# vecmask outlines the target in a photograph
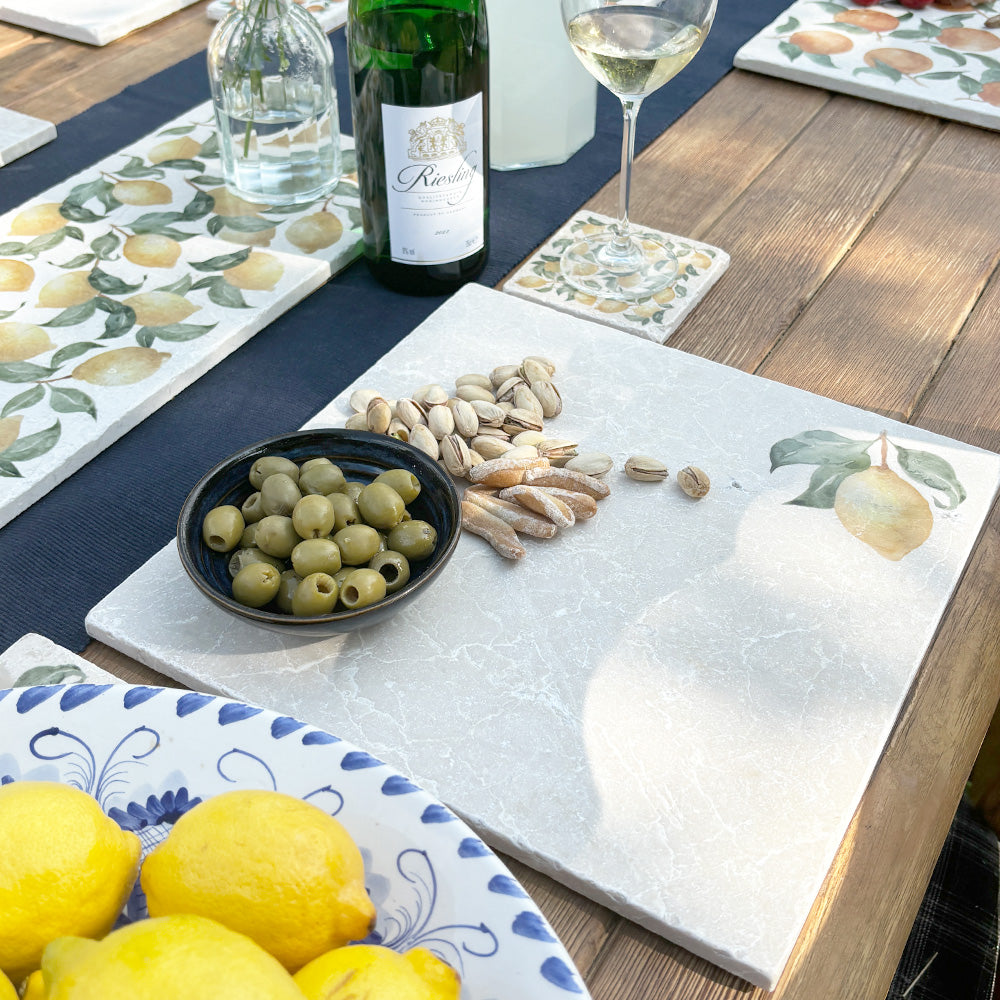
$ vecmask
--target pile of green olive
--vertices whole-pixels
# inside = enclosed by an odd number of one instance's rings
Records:
[[[254,461],[248,476],[253,491],[240,506],[222,505],[209,510],[202,523],[202,541],[216,553],[233,553],[229,562],[233,599],[245,606],[258,609],[270,604],[287,615],[314,617],[342,609],[354,610],[371,605],[402,588],[410,578],[410,564],[428,559],[436,549],[437,532],[429,522],[412,518],[406,507],[420,494],[420,482],[410,471],[399,468],[382,472],[369,483],[347,480],[341,469],[326,457],[312,458],[299,465],[283,456],[267,455]]]

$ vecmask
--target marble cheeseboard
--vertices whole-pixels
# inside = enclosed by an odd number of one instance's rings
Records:
[[[92,635],[191,687],[263,703],[343,734],[420,781],[473,825],[487,841],[753,984],[774,988],[860,799],[998,488],[1000,456],[475,285],[462,289],[309,423],[342,426],[354,387],[405,396],[419,386],[543,353],[554,361],[565,408],[546,430],[614,456],[610,495],[594,517],[549,540],[526,539],[527,557],[515,564],[501,559],[479,538],[464,534],[446,573],[430,594],[377,630],[296,643],[240,623],[209,605],[186,578],[169,544],[90,611],[86,625]],[[830,477],[881,466],[882,431],[894,490],[908,498],[924,541],[900,558],[890,558],[848,532],[833,507]],[[620,473],[625,458],[637,452],[660,457],[673,472],[690,463],[710,474],[713,488],[703,500],[691,500],[672,481],[638,484]]]

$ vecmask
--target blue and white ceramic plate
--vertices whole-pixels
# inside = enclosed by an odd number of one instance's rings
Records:
[[[77,684],[0,690],[0,783],[21,780],[59,780],[92,794],[109,816],[141,837],[144,854],[162,840],[178,817],[202,800],[232,788],[272,788],[310,801],[340,819],[362,849],[366,866],[366,885],[379,913],[373,939],[399,950],[425,946],[460,971],[463,1000],[586,1000],[588,994],[566,951],[524,890],[483,842],[447,808],[380,760],[330,734],[263,709],[209,695],[154,687]],[[146,916],[143,894],[137,886],[126,905],[123,923]]]

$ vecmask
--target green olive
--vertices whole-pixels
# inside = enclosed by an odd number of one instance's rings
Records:
[[[333,506],[335,515],[334,530],[338,531],[349,525],[356,524],[362,519],[355,501],[343,493],[329,494],[328,498]]]
[[[255,541],[257,522],[249,524],[246,524],[239,543],[241,548],[246,548],[255,546]]]
[[[368,568],[363,568],[356,570],[346,577],[341,590],[340,599],[344,606],[352,610],[370,605],[383,599],[386,594],[386,582],[384,578],[378,571]]]
[[[367,484],[356,481],[347,481],[342,492],[346,493],[350,498],[356,502],[360,493]]]
[[[301,539],[295,531],[290,517],[278,515],[270,515],[263,518],[258,524],[255,539],[258,547],[265,552],[280,559],[287,559],[290,555],[292,550]]]
[[[377,531],[368,525],[360,524],[355,524],[346,527],[335,533],[333,540],[340,548],[343,564],[359,566],[366,564],[375,554],[379,550],[380,537]]]
[[[311,494],[301,498],[295,506],[292,512],[292,519],[296,532],[303,538],[319,538],[327,536],[334,530],[335,520],[335,510],[333,504],[326,496],[318,494]]]
[[[437,533],[433,526],[422,520],[415,519],[402,522],[389,531],[388,544],[390,549],[401,553],[411,561],[420,561],[428,558],[434,551],[437,541]]]
[[[292,613],[297,616],[315,616],[328,614],[333,610],[338,598],[339,590],[336,582],[332,576],[318,571],[307,576],[299,583],[292,597]]]
[[[357,501],[358,508],[364,521],[375,528],[390,529],[401,521],[405,509],[405,505],[400,495],[390,486],[384,483],[373,483],[362,489]]]
[[[206,545],[214,551],[222,553],[230,551],[239,544],[245,527],[244,519],[240,510],[232,505],[223,505],[212,509],[205,516],[202,527],[202,536]]]
[[[290,516],[297,502],[302,499],[302,494],[297,485],[296,481],[284,473],[276,473],[266,478],[260,487],[261,507],[266,515],[281,515]]]
[[[329,458],[322,456],[314,458],[305,461],[299,466],[300,478],[302,473],[319,466],[327,465],[328,466],[333,464]]]
[[[253,563],[261,562],[271,564],[280,571],[285,568],[282,560],[266,553],[256,547],[238,549],[229,559],[228,570],[230,577],[234,578],[242,568]]]
[[[276,605],[284,614],[292,614],[292,600],[294,592],[301,580],[298,574],[293,570],[286,570],[280,573],[280,582],[278,591],[274,599]]]
[[[341,552],[337,543],[329,538],[311,538],[299,542],[291,552],[291,559],[294,570],[302,578],[314,573],[321,572],[332,575],[341,569],[342,563]]]
[[[326,464],[317,465],[310,468],[302,467],[298,483],[299,487],[304,494],[319,494],[326,495],[340,491],[344,488],[346,481],[341,469],[327,460],[324,460]]]
[[[375,478],[374,483],[384,483],[396,491],[401,497],[405,504],[409,504],[419,495],[421,488],[419,481],[413,473],[405,469],[398,468],[385,471]]]
[[[350,566],[342,566],[343,567],[333,575],[339,589],[342,589],[344,579],[355,571],[356,567]]]
[[[254,492],[244,501],[241,507],[241,512],[246,523],[255,523],[265,516],[265,513],[261,506],[261,496],[259,492]]]
[[[401,553],[391,550],[379,551],[370,561],[368,567],[377,571],[382,575],[386,582],[386,592],[394,593],[403,587],[410,579],[410,571],[408,559]]]
[[[280,573],[278,569],[267,563],[256,562],[243,567],[233,580],[233,597],[240,603],[251,608],[259,608],[270,602],[277,594],[280,583]]]
[[[263,456],[255,461],[252,465],[248,476],[250,484],[258,491],[261,487],[263,481],[271,475],[279,473],[284,474],[297,481],[299,477],[299,470],[297,465],[289,459],[279,456]]]

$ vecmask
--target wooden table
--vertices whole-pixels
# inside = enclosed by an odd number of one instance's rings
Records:
[[[633,184],[632,215],[638,222],[714,243],[733,255],[730,270],[670,342],[671,346],[995,450],[1000,446],[1000,154],[1000,135],[785,82],[734,71],[639,158]],[[1000,692],[1000,574],[996,573],[1000,516],[994,509],[775,995],[783,1000],[883,999]],[[0,25],[0,105],[58,122],[203,48],[212,29],[201,3],[100,50]],[[596,1000],[650,1000],[751,997],[764,994],[513,861],[509,864],[561,935]],[[172,683],[115,651],[93,642],[84,655],[130,682]],[[596,211],[615,214],[617,185],[612,182],[589,203]]]

